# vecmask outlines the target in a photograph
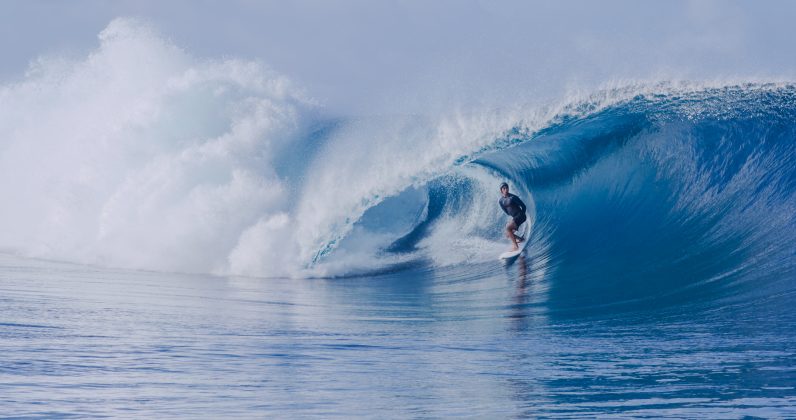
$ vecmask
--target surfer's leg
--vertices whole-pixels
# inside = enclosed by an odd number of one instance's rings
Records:
[[[506,225],[505,229],[506,235],[509,239],[514,234],[512,233],[516,230],[516,226],[513,221],[513,220],[510,220]]]
[[[525,214],[513,218],[512,219],[514,226],[514,235],[517,240],[517,242],[523,242],[526,238],[517,234],[521,226],[525,223],[527,218]]]
[[[514,232],[517,228],[516,224],[512,219],[506,226],[506,236],[509,238],[513,245],[513,250],[515,250],[519,249],[517,238]]]

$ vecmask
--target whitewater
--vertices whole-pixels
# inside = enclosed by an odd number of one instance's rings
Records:
[[[259,61],[196,58],[139,21],[118,18],[99,34],[99,46],[83,58],[41,57],[19,81],[0,85],[0,325],[0,409],[13,417],[198,417],[282,415],[431,417],[470,416],[796,417],[795,315],[796,282],[796,84],[787,80],[644,81],[615,83],[542,103],[455,109],[434,114],[336,116],[300,87]],[[531,235],[525,254],[508,267],[496,259],[509,245],[501,232],[506,220],[497,203],[501,181],[527,203]]]

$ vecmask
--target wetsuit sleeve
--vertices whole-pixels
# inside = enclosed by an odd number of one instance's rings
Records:
[[[523,213],[527,212],[526,211],[526,206],[524,202],[518,197],[516,195],[512,197],[515,201],[518,206],[522,212]]]

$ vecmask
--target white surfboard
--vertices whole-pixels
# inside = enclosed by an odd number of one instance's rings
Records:
[[[515,231],[515,235],[524,239],[519,245],[519,249],[515,251],[508,251],[503,253],[499,255],[499,259],[502,260],[509,261],[514,258],[518,256],[524,251],[525,247],[529,241],[530,233],[530,223],[527,221],[521,225],[519,230]]]
[[[499,259],[504,260],[508,260],[516,257],[523,252],[524,248],[521,248],[515,251],[508,251],[501,254],[500,253]]]

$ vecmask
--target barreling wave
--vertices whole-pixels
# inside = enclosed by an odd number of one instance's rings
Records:
[[[796,87],[790,84],[674,84],[632,85],[562,100],[560,104],[430,116],[402,116],[356,119],[330,119],[290,81],[255,62],[196,60],[135,21],[115,20],[100,36],[100,48],[84,60],[40,60],[23,81],[0,89],[0,114],[3,119],[0,148],[0,194],[12,198],[0,210],[3,247],[25,255],[142,269],[270,276],[343,276],[416,267],[480,266],[500,270],[494,259],[508,244],[501,234],[505,218],[497,205],[499,183],[505,180],[528,204],[532,234],[528,256],[544,263],[545,272],[556,279],[552,292],[596,303],[601,293],[612,289],[612,301],[632,302],[640,296],[677,299],[680,294],[720,284],[724,287],[750,287],[756,278],[786,279],[794,276],[796,220]]]
[[[386,199],[373,198],[366,211],[349,215],[350,227],[321,246],[311,262],[333,264],[358,252],[382,255],[381,265],[409,259],[431,265],[494,263],[494,257],[507,243],[499,236],[505,219],[496,206],[498,183],[507,179],[532,205],[530,221],[533,225],[531,257],[545,260],[546,272],[557,280],[551,293],[567,294],[567,299],[552,299],[559,302],[602,302],[601,293],[611,293],[609,301],[632,303],[635,299],[653,296],[660,300],[699,296],[696,292],[720,283],[722,287],[753,287],[755,278],[787,279],[793,275],[796,196],[796,89],[791,85],[747,85],[706,88],[656,87],[656,91],[636,87],[600,93],[597,98],[568,104],[538,129],[518,122],[487,142]],[[377,260],[373,254],[363,261]]]

